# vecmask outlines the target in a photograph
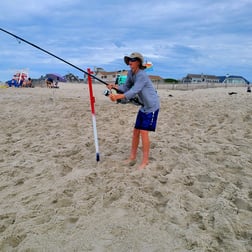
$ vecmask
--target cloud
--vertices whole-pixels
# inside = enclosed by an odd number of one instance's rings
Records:
[[[127,68],[123,61],[123,56],[137,50],[142,53],[146,59],[152,61],[154,66],[153,73],[165,77],[183,78],[189,71],[193,73],[206,72],[210,74],[223,74],[235,72],[247,78],[252,80],[252,74],[250,70],[252,64],[251,47],[252,22],[250,18],[250,11],[252,7],[252,2],[248,0],[239,1],[233,0],[228,1],[224,0],[215,1],[211,0],[190,0],[186,1],[178,0],[158,0],[154,2],[150,0],[140,1],[127,0],[121,1],[113,0],[105,2],[100,0],[93,0],[91,5],[82,0],[44,1],[37,1],[27,0],[25,6],[21,0],[4,1],[1,5],[0,23],[7,24],[4,28],[53,53],[83,68],[98,66],[111,70]],[[70,67],[24,43],[19,44],[18,41],[0,32],[0,59],[6,59],[0,63],[0,79],[7,79],[6,69],[20,68],[27,67],[31,72],[40,76],[53,68],[57,72],[64,75],[64,71],[73,71]]]

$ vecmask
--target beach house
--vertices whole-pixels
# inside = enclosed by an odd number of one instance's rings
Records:
[[[203,74],[187,74],[187,76],[182,79],[182,83],[190,83],[195,84],[204,82],[209,83],[219,83],[219,79],[218,77],[214,75],[209,75],[205,74],[201,73]]]
[[[218,76],[205,74],[201,73],[203,74],[187,74],[187,76],[182,79],[182,83],[189,83],[193,84],[202,83],[214,83],[233,84],[249,84],[249,81],[245,79],[245,78],[241,76],[230,75],[222,76]]]
[[[95,76],[100,79],[108,83],[115,83],[116,79],[121,76],[127,76],[128,71],[126,70],[121,70],[117,71],[109,72],[102,70],[100,70],[96,72]],[[163,81],[163,79],[159,76],[153,75],[149,75],[149,76],[153,83],[157,84]],[[94,81],[95,83],[95,80]]]
[[[127,71],[125,70],[114,71],[108,72],[102,69],[103,70],[100,70],[96,71],[94,75],[98,78],[108,83],[115,83],[115,82],[117,78],[117,77],[122,76],[127,76]],[[94,81],[96,81],[95,79]]]
[[[229,84],[249,84],[249,81],[243,77],[241,76],[229,75],[225,75],[227,76],[218,76],[219,80],[220,83]]]

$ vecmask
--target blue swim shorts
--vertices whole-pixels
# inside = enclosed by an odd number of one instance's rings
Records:
[[[139,110],[139,112],[138,112],[135,124],[135,128],[137,129],[151,131],[155,131],[156,127],[159,110],[159,109],[154,112],[146,113],[145,113]]]

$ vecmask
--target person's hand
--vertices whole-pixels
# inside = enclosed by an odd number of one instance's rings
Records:
[[[114,84],[108,84],[107,87],[109,90],[114,89],[118,89],[118,85]]]
[[[113,94],[113,93],[109,95],[110,100],[114,102],[117,100],[122,99],[126,98],[125,97],[125,95],[123,94]]]
[[[117,99],[116,98],[116,94],[110,94],[109,97],[111,101],[115,102]]]
[[[113,84],[107,84],[107,87],[110,91],[113,87]]]

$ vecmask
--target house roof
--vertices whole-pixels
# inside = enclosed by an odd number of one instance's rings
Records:
[[[127,75],[128,71],[127,70],[124,70],[120,71],[116,71],[110,72],[104,71],[100,71],[96,74],[102,75],[104,75],[108,76],[120,74],[121,75]],[[148,75],[151,80],[161,80],[163,79],[159,76],[153,75]]]
[[[232,79],[230,78],[239,79],[243,79],[248,85],[249,83],[249,81],[243,77],[241,76],[230,75],[228,76],[218,76],[219,79],[221,83],[225,81],[225,79]]]
[[[214,75],[200,74],[189,74],[185,77],[188,78],[198,78],[213,79],[220,79],[218,77]]]
[[[98,71],[97,75],[98,74],[103,75],[115,75],[119,74],[123,75],[127,75],[127,71],[125,70],[122,70],[118,71],[109,71],[111,72],[103,71]]]
[[[153,75],[148,75],[151,80],[161,80],[163,79],[159,76]]]

